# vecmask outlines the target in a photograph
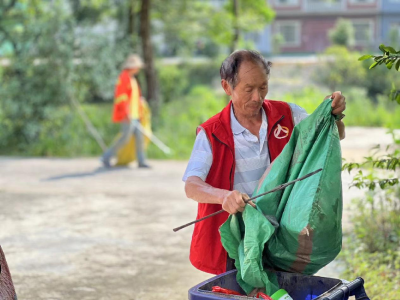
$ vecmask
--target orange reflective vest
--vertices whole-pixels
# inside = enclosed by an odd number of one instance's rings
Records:
[[[130,106],[131,102],[132,90],[131,82],[129,73],[127,70],[123,70],[119,76],[116,86],[115,90],[114,105],[112,121],[117,123],[125,120],[130,117]],[[139,101],[139,115],[141,115],[142,109],[141,101]],[[141,97],[141,90],[138,84],[139,92],[139,97]]]

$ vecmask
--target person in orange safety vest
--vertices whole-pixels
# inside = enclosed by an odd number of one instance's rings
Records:
[[[111,167],[110,160],[125,144],[129,142],[129,139],[134,133],[136,141],[136,152],[139,168],[150,168],[146,161],[144,146],[144,140],[143,135],[139,128],[142,110],[142,97],[140,87],[135,76],[145,66],[139,56],[135,54],[130,54],[123,65],[123,70],[120,75],[116,85],[113,115],[113,122],[117,123],[121,123],[122,132],[121,135],[110,148],[106,150],[101,158],[102,163],[106,167]]]

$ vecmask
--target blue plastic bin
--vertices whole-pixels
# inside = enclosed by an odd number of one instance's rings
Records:
[[[360,277],[351,282],[346,282],[338,279],[314,276],[310,276],[294,273],[280,272],[276,272],[280,288],[285,289],[294,300],[347,300],[351,296],[355,296],[355,300],[370,300],[366,294],[363,286],[364,282]],[[232,270],[212,278],[197,285],[189,290],[189,300],[216,299],[255,299],[250,297],[242,296],[227,295],[219,293],[212,293],[212,286],[218,286],[239,292],[245,294],[236,281],[236,270]]]

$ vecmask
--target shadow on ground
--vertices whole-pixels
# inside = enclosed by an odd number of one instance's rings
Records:
[[[90,172],[74,173],[67,174],[54,176],[44,179],[41,179],[41,181],[54,181],[71,178],[81,178],[86,177],[95,176],[102,173],[108,173],[115,172],[123,170],[127,170],[132,169],[128,166],[115,166],[117,167],[108,168],[104,167],[100,167]]]

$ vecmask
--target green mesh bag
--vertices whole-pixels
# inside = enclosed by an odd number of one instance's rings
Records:
[[[321,168],[321,172],[287,187],[286,189],[263,196],[256,200],[257,209],[247,205],[244,212],[231,215],[220,228],[221,240],[230,257],[235,259],[235,265],[238,270],[237,280],[241,287],[248,293],[255,288],[264,288],[270,295],[278,290],[277,280],[272,269],[307,274],[313,274],[332,261],[340,253],[342,242],[342,231],[341,226],[342,208],[341,161],[340,139],[334,117],[331,113],[331,100],[326,100],[313,113],[295,127],[290,140],[281,153],[267,170],[253,194],[255,196],[270,190],[279,185],[296,179]]]

